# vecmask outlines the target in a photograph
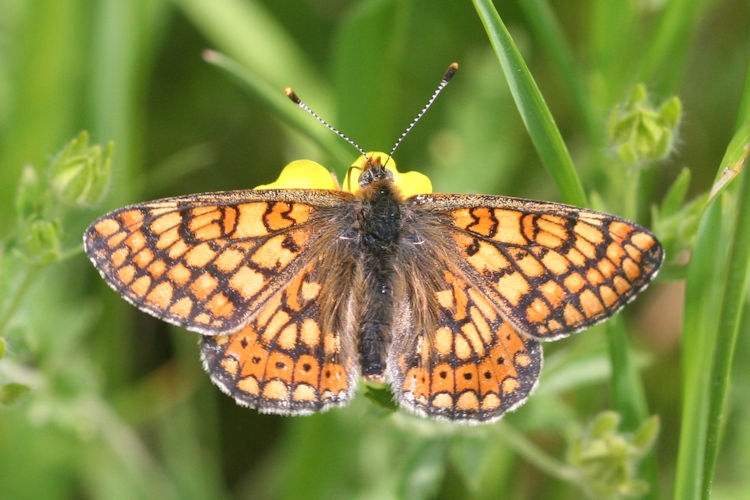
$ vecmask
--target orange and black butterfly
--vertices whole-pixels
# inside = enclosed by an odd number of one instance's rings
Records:
[[[136,204],[110,212],[93,223],[84,234],[85,250],[108,284],[136,307],[159,318],[201,334],[202,360],[214,383],[239,403],[267,413],[301,416],[348,403],[360,377],[389,384],[399,405],[416,413],[440,419],[476,423],[493,421],[523,403],[536,384],[543,360],[539,341],[557,340],[612,316],[652,280],[665,257],[658,240],[645,228],[616,216],[561,204],[490,195],[420,194],[404,197],[386,164],[390,155],[368,154],[355,192],[330,189],[260,189],[190,195]]]

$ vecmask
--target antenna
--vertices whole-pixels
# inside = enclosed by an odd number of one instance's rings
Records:
[[[438,86],[424,107],[419,112],[415,118],[411,121],[404,131],[398,138],[391,150],[388,156],[388,160],[390,160],[394,152],[406,136],[413,128],[431,106],[441,92],[448,84],[459,67],[458,62],[453,62],[446,71]]]
[[[293,90],[289,87],[284,89],[284,93],[297,105],[308,113],[327,128],[346,141],[354,147],[358,152],[364,156],[370,167],[374,167],[367,153],[360,146],[347,136],[331,125],[321,117],[302,101],[299,98]]]

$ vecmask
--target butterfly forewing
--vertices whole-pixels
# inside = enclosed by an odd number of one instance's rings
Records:
[[[318,217],[321,210],[340,206],[352,196],[347,193],[323,190],[269,190],[207,193],[141,203],[110,212],[93,223],[84,234],[84,249],[106,281],[135,306],[159,318],[204,334],[217,334],[235,331],[245,325],[264,303],[295,276],[310,257],[306,252],[329,227]]]
[[[566,205],[497,196],[436,194],[415,196],[408,201],[421,212],[442,214],[446,236],[456,242],[468,279],[482,290],[502,312],[505,319],[523,334],[542,340],[553,340],[580,330],[610,317],[647,285],[656,274],[663,259],[663,249],[653,235],[641,226],[614,216]]]

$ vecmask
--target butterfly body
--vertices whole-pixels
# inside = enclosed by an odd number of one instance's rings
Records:
[[[289,415],[308,414],[348,403],[360,377],[389,384],[399,404],[417,413],[441,419],[473,423],[493,421],[524,402],[536,384],[542,364],[540,340],[555,340],[610,317],[649,283],[660,267],[664,252],[655,237],[644,228],[618,217],[567,205],[488,195],[421,194],[404,197],[389,171],[381,166],[381,156],[371,155],[356,192],[314,189],[269,189],[200,194],[141,203],[113,211],[94,222],[84,234],[84,249],[107,282],[135,306],[160,318],[201,333],[201,358],[214,383],[238,402],[264,412]]]

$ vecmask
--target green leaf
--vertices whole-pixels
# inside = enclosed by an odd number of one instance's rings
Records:
[[[78,136],[69,142],[50,164],[48,174],[52,191],[64,202],[71,205],[85,207],[97,204],[105,197],[109,182],[114,145],[111,141],[103,148],[98,145],[89,145],[89,137],[87,131],[81,131]]]
[[[689,188],[691,179],[691,173],[689,168],[684,167],[677,176],[668,190],[659,208],[659,216],[663,218],[669,217],[675,214],[683,204]]]
[[[30,392],[30,388],[24,384],[16,383],[9,383],[0,387],[0,404],[8,406],[19,402]]]

